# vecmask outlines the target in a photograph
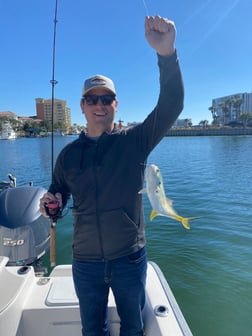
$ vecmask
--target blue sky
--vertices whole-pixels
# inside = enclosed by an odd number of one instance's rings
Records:
[[[72,121],[81,125],[86,123],[80,111],[79,104],[84,79],[94,74],[101,73],[112,78],[116,85],[119,103],[117,119],[122,119],[124,123],[143,120],[156,104],[159,91],[159,76],[155,51],[149,47],[144,37],[144,15],[160,15],[175,21],[177,29],[176,45],[183,74],[185,89],[185,106],[180,118],[191,118],[194,125],[203,120],[211,121],[211,114],[208,109],[214,98],[242,92],[252,92],[252,0],[179,0],[175,1],[161,0],[129,0],[125,1],[115,0],[58,0],[58,16],[56,50],[55,79],[59,82],[55,87],[55,98],[67,100],[72,116]],[[55,0],[0,0],[0,39],[1,51],[0,74],[0,111],[11,111],[20,116],[35,115],[35,97],[51,98],[53,27]]]

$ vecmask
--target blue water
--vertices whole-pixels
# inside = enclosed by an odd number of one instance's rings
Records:
[[[195,216],[199,218],[191,222],[191,231],[185,230],[180,223],[164,217],[157,217],[151,222],[149,218],[150,208],[148,199],[144,195],[144,200],[149,259],[157,262],[164,274],[194,335],[205,336],[213,336],[252,335],[252,154],[252,136],[228,137],[166,137],[153,152],[149,158],[149,163],[154,163],[160,167],[163,176],[166,193],[169,198],[173,199],[175,208],[179,214],[185,217]],[[48,138],[40,139],[20,139],[12,141],[0,141],[0,179],[6,178],[6,174],[10,172],[16,175],[18,185],[23,185],[31,181],[36,185],[48,187],[51,174],[51,144]],[[57,226],[57,264],[71,263],[71,238],[72,230],[70,212]],[[76,137],[55,137],[55,156],[64,145]],[[48,263],[47,255],[44,263]]]

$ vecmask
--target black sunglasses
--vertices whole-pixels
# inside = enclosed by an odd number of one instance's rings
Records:
[[[96,105],[100,99],[103,105],[110,105],[115,99],[115,95],[109,94],[105,94],[107,95],[85,95],[83,98],[83,99],[87,104],[88,105]]]

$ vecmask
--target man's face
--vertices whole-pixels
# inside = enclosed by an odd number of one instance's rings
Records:
[[[118,101],[114,97],[114,96],[109,90],[102,88],[94,88],[85,95],[86,99],[81,101],[81,107],[82,111],[85,115],[88,125],[88,131],[95,130],[102,132],[106,131],[110,132],[113,128],[115,115],[117,109]],[[99,98],[97,102],[97,96],[105,96],[103,99]]]

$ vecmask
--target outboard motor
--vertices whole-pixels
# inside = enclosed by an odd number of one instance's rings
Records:
[[[28,265],[35,264],[46,252],[49,248],[50,244],[50,221],[40,213],[39,206],[40,199],[46,191],[45,189],[40,187],[22,186],[23,187],[7,188],[0,192],[0,255],[5,256],[9,258],[9,265]]]

